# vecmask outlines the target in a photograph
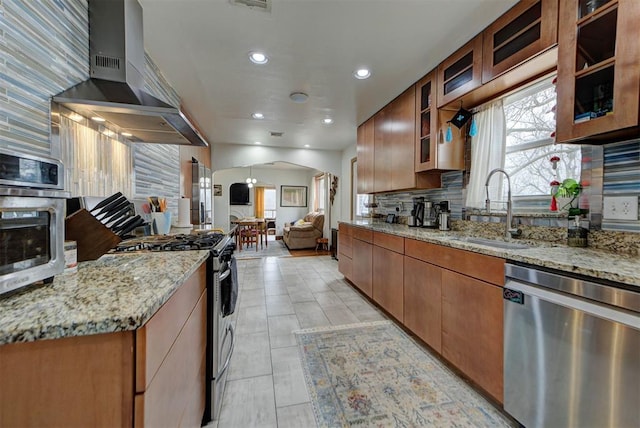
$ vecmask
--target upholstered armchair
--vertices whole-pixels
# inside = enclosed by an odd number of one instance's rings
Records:
[[[297,224],[285,223],[283,231],[283,240],[289,249],[296,249],[315,248],[317,238],[323,237],[324,214],[315,212],[306,214],[301,224]]]

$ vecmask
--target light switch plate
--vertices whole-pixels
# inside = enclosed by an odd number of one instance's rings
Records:
[[[603,218],[607,220],[638,220],[638,196],[614,196],[606,197],[603,197]]]

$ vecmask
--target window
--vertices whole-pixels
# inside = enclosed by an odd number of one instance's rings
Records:
[[[511,178],[512,196],[548,196],[550,192],[550,182],[555,179],[561,182],[567,178],[580,179],[581,151],[579,145],[554,144],[551,134],[555,131],[555,117],[556,93],[550,78],[535,84],[506,97],[503,104],[506,126],[506,139],[504,167]],[[557,155],[560,159],[557,165],[557,171],[553,170],[550,158]],[[507,189],[503,188],[504,200],[506,200]]]
[[[325,180],[325,174],[314,177],[314,211],[324,213],[325,209],[326,191]]]
[[[555,118],[556,92],[550,77],[504,97],[492,101],[476,109],[474,120],[477,125],[476,133],[471,139],[471,167],[467,189],[466,207],[484,209],[486,197],[486,180],[491,170],[501,167],[509,174],[513,199],[516,203],[514,209],[538,210],[547,209],[551,191],[550,183],[555,180],[561,182],[567,178],[580,179],[581,157],[580,145],[567,145],[555,144],[552,135],[555,130]],[[508,192],[505,176],[499,175],[489,182],[489,192],[492,210],[504,210]],[[558,156],[559,160],[555,171],[550,158]]]
[[[264,188],[264,218],[276,218],[276,188]]]

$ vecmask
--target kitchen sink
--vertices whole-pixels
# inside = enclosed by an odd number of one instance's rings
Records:
[[[458,240],[466,242],[483,245],[496,248],[505,249],[514,249],[512,250],[521,249],[527,249],[531,248],[530,246],[522,243],[518,243],[508,242],[490,239],[482,238],[461,238]]]

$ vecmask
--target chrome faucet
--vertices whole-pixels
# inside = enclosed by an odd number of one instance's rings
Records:
[[[520,229],[513,227],[512,198],[511,194],[510,177],[506,171],[500,168],[496,168],[491,171],[488,175],[485,184],[486,193],[486,197],[485,206],[488,213],[490,213],[490,206],[489,189],[488,185],[491,178],[494,173],[500,172],[504,174],[507,180],[508,187],[507,200],[507,214],[505,232],[505,238],[510,238],[520,236],[522,232]]]

